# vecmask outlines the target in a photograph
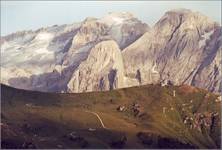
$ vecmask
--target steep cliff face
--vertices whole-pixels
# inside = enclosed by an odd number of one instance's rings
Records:
[[[194,75],[192,82],[191,80],[191,85],[202,87],[211,91],[217,91],[221,92],[222,90],[222,73],[221,75],[222,67],[221,69],[222,63],[222,28],[220,27],[215,30],[211,37],[211,39],[206,41],[206,45],[204,48],[204,52],[202,61],[197,70],[195,76]]]
[[[75,71],[71,78],[71,79],[68,84],[68,91],[71,92],[85,92],[103,90],[109,90],[123,87],[123,82],[124,72],[122,59],[121,52],[116,42],[112,40],[107,40],[109,41],[103,41],[97,44],[91,49],[87,59],[81,63]]]
[[[146,33],[139,39],[123,51],[123,56],[126,74],[127,77],[137,79],[136,75],[139,69],[141,73],[142,84],[157,82],[165,80],[169,80],[177,85],[182,84],[188,84],[208,89],[212,91],[218,91],[221,83],[221,78],[219,74],[219,66],[222,58],[219,56],[221,49],[221,27],[214,22],[199,13],[186,10],[174,10],[166,13],[155,25],[150,31]],[[128,60],[135,60],[135,63]],[[139,82],[137,82],[138,86]]]
[[[157,70],[156,65],[156,51],[159,48],[155,47],[154,48],[155,42],[150,41],[155,39],[154,38],[151,32],[153,31],[151,31],[146,33],[144,35],[131,45],[125,49],[124,49],[122,54],[123,54],[124,65],[126,76],[126,81],[129,85],[133,83],[135,85],[151,83],[155,83],[158,82],[160,74]]]
[[[164,34],[161,36],[165,37],[165,43],[157,59],[157,62],[161,71],[161,79],[167,79],[172,80],[175,84],[179,84],[184,83],[190,84],[189,81],[193,76],[196,72],[196,69],[200,66],[205,54],[204,50],[206,46],[207,48],[206,42],[209,38],[210,41],[211,36],[216,30],[217,24],[210,20],[206,16],[200,15],[202,14],[192,12],[188,10],[177,10],[179,11],[174,11],[166,13],[166,15],[157,23],[156,27],[158,32],[162,31],[161,27],[158,31],[158,27],[162,24],[162,28],[168,28],[164,26],[173,26],[169,30],[171,31],[170,34]],[[206,34],[208,34],[206,38]],[[209,51],[213,51],[212,49]],[[173,21],[178,20],[175,22]]]
[[[107,90],[124,87],[169,81],[175,85],[186,84],[204,88],[211,91],[220,92],[222,89],[221,69],[222,29],[219,25],[202,14],[185,9],[167,11],[162,18],[151,28],[136,18],[131,14],[126,12],[118,13],[111,13],[101,18],[87,18],[82,22],[69,25],[55,26],[40,29],[36,31],[24,31],[9,35],[1,38],[1,83],[13,86],[17,88],[22,88],[32,90],[59,92],[63,91],[68,92],[82,92],[102,90]]]

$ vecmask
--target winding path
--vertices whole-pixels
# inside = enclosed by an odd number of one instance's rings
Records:
[[[96,116],[99,120],[101,124],[104,129],[108,129],[104,124],[100,116],[95,112],[90,111],[86,111],[84,112],[90,113]]]

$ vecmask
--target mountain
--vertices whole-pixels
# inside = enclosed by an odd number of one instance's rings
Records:
[[[221,67],[222,60],[220,56],[222,49],[222,29],[219,25],[208,18],[196,12],[190,12],[192,11],[181,9],[183,10],[173,10],[166,13],[155,25],[149,32],[147,32],[135,42],[123,50],[123,54],[126,76],[131,79],[137,79],[136,75],[139,71],[141,80],[134,84],[138,85],[140,81],[143,84],[150,83],[154,83],[158,81],[163,81],[167,80],[176,85],[187,84],[207,89],[210,91],[221,92],[222,87],[221,74]]]
[[[101,90],[112,90],[112,89],[124,87],[124,82],[123,84],[124,76],[124,69],[121,52],[116,42],[112,40],[108,41],[103,41],[99,43],[94,47],[91,49],[87,59],[80,64],[72,76],[71,79],[68,84],[68,89],[70,92],[74,91],[81,92]]]
[[[220,67],[222,60],[220,56],[222,49],[222,28],[218,24],[202,14],[185,9],[179,9],[166,12],[162,18],[152,27],[142,22],[130,13],[126,12],[116,13],[111,13],[99,19],[90,17],[81,22],[68,25],[55,26],[43,28],[36,31],[23,31],[1,37],[1,83],[18,88],[30,90],[53,92],[78,92],[101,91],[147,84],[154,83],[163,83],[167,82],[176,85],[186,84],[206,89],[213,92],[221,92],[222,88],[221,68]]]
[[[121,59],[116,62],[122,62],[122,57],[119,51],[128,46],[145,33],[149,28],[148,26],[137,19],[132,14],[125,12],[121,13],[110,13],[106,16],[100,19],[92,18],[88,18],[80,23],[75,23],[70,25],[54,26],[40,29],[36,31],[27,31],[15,33],[1,38],[2,45],[1,48],[2,53],[1,68],[2,75],[1,80],[2,83],[15,87],[25,89],[41,91],[48,91],[59,92],[63,91],[77,92],[84,91],[71,86],[77,73],[86,61],[90,61],[93,59],[87,57],[99,57],[100,54],[97,55],[97,50],[105,48],[107,53],[105,54],[103,59],[106,59],[106,55],[110,55],[110,63],[106,64],[111,64],[115,55],[109,52],[109,49],[113,49],[113,52],[116,51],[118,57],[114,59]],[[79,87],[84,86],[83,89],[93,89],[86,86],[92,86],[99,83],[95,82],[87,84],[83,83],[75,86]],[[100,69],[105,69],[104,74],[112,68],[105,66]],[[103,63],[103,60],[99,60],[98,63]],[[121,64],[115,64],[115,66],[121,66]],[[115,88],[119,87],[119,84],[113,87]],[[100,74],[98,73],[94,73],[93,75]],[[112,42],[105,42],[107,41],[114,41]],[[108,88],[102,90],[108,90]]]
[[[6,86],[1,84],[1,148],[20,149],[28,148],[49,149],[56,149],[89,148],[93,149],[106,148],[129,148],[138,149],[142,148],[185,149],[197,148],[206,149],[220,149],[221,145],[221,97],[205,90],[185,85],[181,86],[162,86],[158,84],[154,85],[147,85],[102,92],[76,93],[45,93],[33,91],[27,91]]]

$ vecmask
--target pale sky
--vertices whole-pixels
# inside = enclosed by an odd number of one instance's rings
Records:
[[[64,24],[69,24],[75,22],[79,22],[83,20],[87,17],[101,17],[105,15],[109,12],[120,12],[125,11],[133,13],[139,19],[151,26],[155,24],[163,15],[167,11],[173,9],[181,8],[185,8],[190,9],[194,11],[198,11],[208,16],[221,24],[221,1],[208,1],[203,1],[84,1],[31,1],[1,1],[1,35],[6,35],[18,31],[31,29],[35,30],[41,27],[51,26],[57,24],[59,25]]]

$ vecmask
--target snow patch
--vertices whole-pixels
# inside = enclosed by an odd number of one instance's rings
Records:
[[[8,42],[4,42],[1,46],[1,52],[3,53],[5,50],[6,49],[10,47],[10,43],[9,45]]]
[[[53,34],[52,34],[45,32],[41,32],[43,33],[39,33],[35,38],[35,40],[45,41],[49,41],[53,38]]]
[[[115,25],[122,24],[124,20],[123,18],[113,17],[110,18],[115,22]]]
[[[119,25],[124,23],[124,21],[128,20],[134,17],[133,16],[133,15],[127,12],[123,12],[119,13],[117,12],[113,12],[115,13],[109,13],[109,15],[105,16],[99,20],[99,21],[109,25]]]
[[[202,38],[199,42],[199,48],[200,48],[206,45],[206,41],[210,39],[210,37],[214,32],[214,30],[213,30],[209,32],[205,32],[201,37]]]
[[[53,54],[53,51],[50,51],[46,48],[39,48],[41,49],[37,49],[35,52],[38,54]]]

